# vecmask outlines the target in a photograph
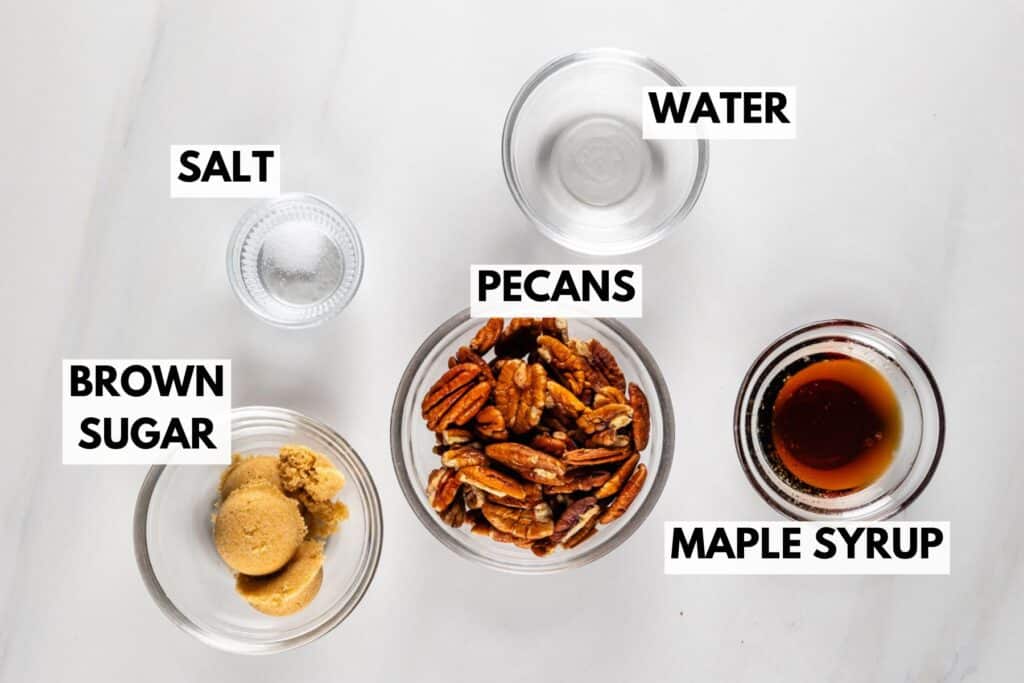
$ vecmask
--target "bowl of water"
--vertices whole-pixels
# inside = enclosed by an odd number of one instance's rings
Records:
[[[503,167],[508,185],[517,205],[545,236],[574,251],[598,255],[631,253],[656,243],[688,215],[699,197],[707,173],[709,153],[707,140],[647,140],[642,137],[641,117],[644,87],[684,85],[669,69],[640,54],[605,47],[576,53],[554,60],[537,71],[518,92],[506,116],[502,144]]]
[[[362,277],[364,261],[362,246],[354,224],[326,200],[309,194],[293,193],[278,196],[251,209],[240,219],[231,238],[227,253],[227,270],[233,290],[246,307],[268,323],[286,328],[303,328],[321,324],[345,308],[357,291]]]

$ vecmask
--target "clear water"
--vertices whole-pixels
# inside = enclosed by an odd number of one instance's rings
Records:
[[[552,149],[552,163],[557,170],[557,176],[572,197],[590,206],[605,207],[620,203],[634,193],[651,168],[651,156],[648,148],[636,129],[614,118],[595,115],[565,129],[557,136]]]

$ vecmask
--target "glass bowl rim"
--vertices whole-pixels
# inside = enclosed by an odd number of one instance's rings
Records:
[[[746,407],[744,399],[751,384],[762,376],[766,368],[762,367],[769,358],[787,346],[794,339],[806,333],[837,327],[849,327],[860,330],[896,348],[907,355],[922,373],[935,405],[937,427],[935,437],[936,441],[925,476],[903,499],[881,515],[868,517],[862,521],[883,521],[891,518],[903,511],[925,490],[937,469],[944,449],[945,429],[945,410],[940,390],[930,369],[922,357],[908,344],[900,338],[884,329],[873,324],[842,318],[834,318],[815,321],[792,329],[772,341],[754,360],[744,376],[734,405],[733,428],[735,449],[743,471],[751,486],[771,508],[788,518],[799,521],[812,521],[841,516],[818,512],[813,516],[801,516],[772,498],[752,470],[752,465],[748,460],[756,460],[746,447],[744,438],[747,434],[743,417]]]
[[[615,319],[603,318],[587,318],[608,328],[622,340],[638,358],[650,377],[661,408],[662,432],[661,452],[657,454],[659,468],[636,512],[624,525],[580,555],[551,566],[510,566],[502,561],[474,551],[445,532],[440,518],[425,506],[418,493],[421,482],[413,483],[407,475],[404,463],[406,451],[402,438],[403,416],[407,402],[412,398],[410,391],[413,380],[426,357],[434,351],[442,340],[458,327],[472,319],[466,307],[442,323],[417,348],[403,372],[392,407],[390,431],[392,462],[399,485],[407,502],[415,515],[432,536],[457,555],[492,569],[514,574],[529,575],[552,574],[584,566],[605,556],[627,541],[646,520],[660,499],[671,471],[675,446],[674,413],[667,384],[657,363],[647,348],[631,330]]]
[[[200,627],[179,609],[165,592],[153,568],[149,553],[147,526],[151,498],[161,475],[169,465],[153,465],[148,470],[137,497],[133,518],[133,544],[136,563],[148,593],[166,617],[175,625],[201,642],[220,650],[240,654],[258,655],[271,654],[293,649],[317,640],[341,624],[359,605],[374,580],[379,565],[383,538],[383,516],[379,495],[372,477],[361,457],[336,431],[321,421],[289,409],[271,406],[253,405],[231,409],[232,422],[236,416],[246,417],[269,416],[289,420],[295,424],[322,432],[323,436],[352,459],[356,477],[366,490],[370,518],[367,522],[370,549],[366,571],[356,579],[361,585],[348,601],[319,626],[289,638],[265,643],[253,643],[223,636]]]
[[[261,320],[273,326],[286,329],[302,329],[318,326],[333,318],[348,306],[360,288],[365,269],[365,253],[357,227],[348,216],[329,201],[315,194],[300,192],[287,192],[268,198],[253,205],[241,215],[230,235],[226,252],[226,267],[229,281],[236,296],[246,307]],[[304,202],[319,206],[337,220],[342,231],[350,240],[354,251],[357,273],[355,281],[349,292],[327,311],[310,319],[291,322],[270,316],[260,307],[241,279],[239,263],[241,246],[245,236],[257,217],[266,212],[271,206],[287,201]]]
[[[709,162],[709,144],[707,139],[697,139],[698,159],[694,180],[689,189],[685,200],[678,209],[664,219],[646,236],[635,243],[625,244],[621,242],[595,246],[563,235],[549,222],[535,212],[523,193],[514,161],[512,142],[515,126],[522,108],[539,85],[560,70],[570,65],[593,61],[615,61],[641,67],[662,78],[668,86],[686,86],[672,71],[656,60],[634,51],[611,47],[596,47],[573,52],[550,60],[531,75],[519,89],[506,114],[501,139],[502,166],[507,186],[517,206],[545,237],[566,248],[584,254],[608,256],[632,253],[646,248],[666,237],[670,230],[686,218],[699,200],[707,177]]]

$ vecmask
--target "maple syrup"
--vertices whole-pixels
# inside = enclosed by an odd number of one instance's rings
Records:
[[[864,361],[843,354],[827,353],[808,357],[792,368],[769,390],[764,407],[770,407],[770,439],[765,439],[779,465],[791,475],[811,488],[832,492],[844,492],[863,488],[878,479],[889,466],[900,440],[902,426],[899,402],[891,386],[881,373]]]

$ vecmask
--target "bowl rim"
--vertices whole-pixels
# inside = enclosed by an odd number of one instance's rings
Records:
[[[470,320],[469,309],[465,308],[446,320],[431,333],[415,351],[402,375],[392,407],[390,431],[392,462],[399,485],[407,502],[415,515],[427,530],[448,549],[463,558],[493,569],[513,574],[530,575],[552,574],[587,565],[610,553],[627,541],[646,520],[662,495],[672,467],[675,445],[674,413],[668,387],[660,368],[647,348],[632,331],[617,320],[606,318],[587,318],[608,328],[622,339],[637,356],[651,378],[661,408],[662,430],[661,452],[658,456],[658,473],[650,483],[650,488],[634,515],[622,526],[604,540],[587,551],[558,565],[532,567],[519,565],[510,566],[501,561],[470,550],[446,533],[438,516],[424,506],[418,493],[421,482],[413,483],[406,473],[404,464],[405,452],[402,441],[403,416],[413,380],[424,360],[436,347],[439,342],[459,326]]]
[[[287,192],[266,199],[253,205],[241,215],[231,233],[226,251],[226,267],[231,289],[244,306],[261,320],[273,326],[285,329],[304,329],[318,326],[335,317],[351,303],[361,285],[365,270],[365,252],[359,232],[354,222],[326,198],[311,193],[299,192]],[[351,241],[355,253],[356,279],[349,292],[327,311],[312,318],[291,322],[268,315],[259,305],[244,284],[240,272],[241,247],[245,236],[258,216],[267,212],[271,207],[286,202],[297,202],[315,205],[329,213],[337,220],[342,231]]]
[[[371,538],[368,563],[365,573],[357,578],[359,587],[352,597],[325,621],[314,628],[289,638],[261,643],[254,643],[212,633],[197,625],[176,606],[164,590],[154,570],[149,554],[147,526],[151,498],[160,477],[170,465],[154,465],[149,468],[137,497],[133,518],[133,544],[136,563],[148,593],[167,618],[178,627],[198,640],[217,649],[238,654],[259,655],[277,653],[296,648],[314,641],[327,634],[343,622],[360,603],[374,580],[379,565],[383,536],[383,515],[378,491],[371,475],[362,459],[343,437],[323,422],[289,409],[271,406],[253,405],[231,409],[232,420],[255,413],[287,419],[297,424],[323,432],[326,438],[337,442],[342,450],[352,457],[356,476],[366,488],[370,518],[367,523],[368,534]]]
[[[813,514],[800,515],[774,499],[754,474],[752,462],[755,458],[749,453],[745,443],[748,432],[744,418],[747,406],[746,395],[752,383],[764,373],[764,362],[794,339],[809,332],[826,330],[837,327],[850,327],[867,333],[907,354],[923,375],[935,406],[937,427],[935,437],[936,441],[926,473],[920,482],[898,503],[882,513],[850,518],[868,521],[885,521],[907,509],[927,487],[936,471],[943,453],[945,436],[945,410],[940,390],[932,372],[922,357],[908,344],[899,337],[876,325],[845,318],[835,318],[815,321],[794,328],[775,339],[752,362],[741,383],[734,406],[733,425],[734,444],[740,465],[750,485],[770,507],[787,518],[798,521],[818,521],[840,518],[852,512],[870,507],[870,502],[863,506],[833,513],[815,510]]]
[[[566,248],[579,253],[604,256],[627,254],[642,250],[661,240],[693,210],[703,190],[709,167],[709,141],[702,138],[697,140],[698,160],[694,180],[689,189],[685,200],[676,211],[662,220],[646,237],[634,243],[615,242],[604,245],[596,245],[561,234],[552,223],[548,222],[533,209],[523,193],[515,163],[512,142],[516,123],[523,107],[538,86],[553,74],[570,65],[593,61],[613,61],[631,64],[648,70],[664,80],[667,85],[677,87],[685,86],[684,82],[669,69],[659,62],[638,52],[614,47],[596,47],[573,52],[550,60],[531,75],[519,89],[506,113],[501,139],[502,166],[507,186],[520,210],[545,237]]]

